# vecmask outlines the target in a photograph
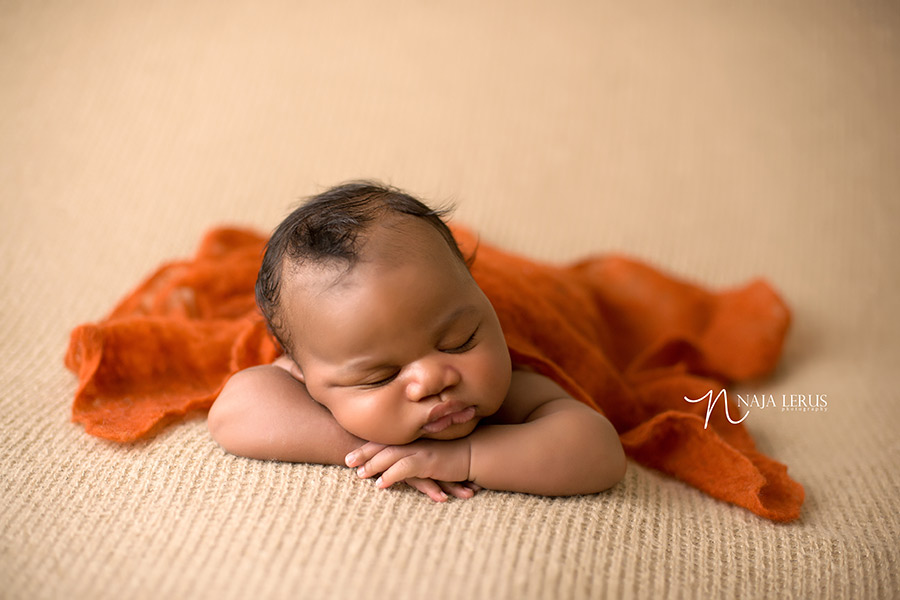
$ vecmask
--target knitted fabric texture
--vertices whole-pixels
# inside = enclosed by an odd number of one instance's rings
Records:
[[[762,279],[737,289],[715,292],[680,280],[634,260],[617,256],[594,257],[565,266],[538,263],[479,242],[469,230],[454,226],[454,233],[465,255],[475,252],[472,274],[497,311],[514,364],[534,370],[553,379],[577,399],[602,412],[616,428],[628,456],[643,465],[667,473],[714,497],[778,522],[797,519],[804,497],[803,487],[788,476],[786,466],[758,452],[750,435],[738,421],[740,410],[724,396],[707,415],[709,402],[687,402],[710,394],[713,401],[728,382],[765,376],[776,366],[790,321],[789,309]],[[254,302],[254,285],[266,237],[249,230],[221,228],[207,232],[194,259],[164,264],[119,303],[107,318],[97,323],[82,325],[73,330],[64,362],[79,379],[72,410],[73,420],[83,424],[88,434],[122,443],[144,438],[193,411],[207,411],[231,374],[245,368],[273,361],[282,352],[269,335]]]

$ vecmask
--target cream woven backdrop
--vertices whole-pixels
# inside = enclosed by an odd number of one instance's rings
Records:
[[[0,596],[13,599],[198,598],[888,598],[900,596],[898,555],[900,295],[900,7],[892,1],[726,2],[710,0],[610,2],[199,2],[96,1],[0,2],[0,242],[2,334],[0,341]],[[746,423],[762,451],[785,463],[808,494],[800,520],[779,526],[631,462],[624,483],[601,495],[556,499],[492,492],[439,506],[404,488],[379,492],[344,468],[257,462],[226,455],[209,439],[202,415],[134,446],[94,440],[68,420],[75,379],[61,365],[69,330],[79,323],[101,319],[119,297],[162,261],[189,255],[208,227],[226,222],[271,230],[299,198],[349,178],[379,178],[436,201],[456,203],[456,219],[480,230],[485,239],[539,259],[568,260],[589,253],[624,252],[711,287],[730,286],[762,274],[781,291],[796,313],[782,366],[773,378],[742,389],[763,395],[826,395],[827,412],[752,409]]]

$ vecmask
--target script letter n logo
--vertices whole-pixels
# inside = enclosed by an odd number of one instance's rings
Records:
[[[749,412],[745,413],[739,420],[734,420],[730,417],[726,391],[723,387],[713,400],[713,390],[711,390],[701,397],[696,399],[692,399],[684,395],[684,400],[692,403],[696,403],[705,400],[708,402],[705,421],[703,429],[707,429],[710,416],[717,402],[722,398],[724,398],[723,402],[725,410],[726,417],[731,424],[738,424],[747,418]]]

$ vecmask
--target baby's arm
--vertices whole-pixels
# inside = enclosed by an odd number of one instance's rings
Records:
[[[313,400],[304,384],[290,374],[293,362],[282,356],[274,364],[254,367],[235,373],[225,385],[209,412],[208,425],[211,436],[223,449],[232,454],[255,459],[344,465],[345,454],[367,442],[343,429],[327,409]],[[477,485],[411,477],[404,480],[407,484],[437,501],[444,501],[449,494],[459,498],[469,498],[480,489]]]
[[[616,484],[624,475],[626,467],[625,455],[616,431],[605,417],[572,398],[548,378],[533,373],[515,372],[508,399],[498,416],[510,424],[482,426],[465,439],[445,441],[421,440],[405,446],[381,446],[368,443],[348,457],[348,465],[364,465],[362,476],[367,477],[383,471],[379,484],[383,488],[406,477],[416,476],[447,480],[468,479],[485,488],[558,496],[599,492]]]
[[[290,374],[291,361],[283,356],[273,364],[254,367],[233,374],[209,411],[208,426],[212,438],[229,453],[256,459],[325,464],[343,464],[346,453],[366,442],[342,429],[327,409],[313,400],[308,393],[304,384]]]

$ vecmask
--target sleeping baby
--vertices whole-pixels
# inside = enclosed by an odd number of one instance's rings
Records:
[[[602,414],[569,396],[555,381],[513,362],[495,310],[470,273],[467,262],[440,213],[400,190],[365,181],[337,186],[309,200],[284,220],[269,239],[256,285],[257,303],[285,354],[271,364],[244,369],[231,377],[211,408],[208,421],[211,435],[227,452],[253,458],[341,465],[355,468],[360,478],[374,478],[381,489],[402,481],[436,501],[470,497],[482,488],[558,496],[599,492],[617,484],[625,474],[626,460],[617,431]]]

